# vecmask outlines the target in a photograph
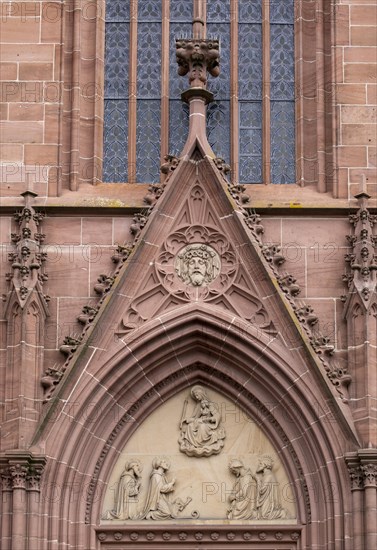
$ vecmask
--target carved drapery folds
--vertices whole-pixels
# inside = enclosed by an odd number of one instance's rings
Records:
[[[155,520],[160,521],[178,518],[182,519],[182,512],[189,505],[192,500],[189,496],[184,499],[172,496],[175,491],[175,478],[169,478],[168,475],[171,465],[170,461],[167,457],[161,456],[153,458],[152,465],[152,469],[149,478],[147,494],[144,501],[140,501],[139,495],[142,482],[142,476],[143,466],[139,459],[131,459],[125,464],[125,468],[118,481],[117,487],[114,500],[114,509],[105,512],[102,519],[109,520],[115,519],[124,520]],[[189,517],[196,519],[199,515],[194,509]]]
[[[193,403],[186,398],[186,390],[175,396],[153,413],[127,443],[121,454],[115,465],[107,486],[101,518],[105,523],[136,521],[140,523],[147,521],[185,520],[189,523],[200,518],[206,520],[252,520],[256,522],[277,520],[283,524],[295,523],[296,515],[293,496],[281,461],[275,457],[275,452],[270,441],[239,408],[214,390],[209,391],[204,385],[195,384],[189,390]],[[153,441],[150,434],[156,430],[156,426],[161,426],[160,441]],[[166,455],[158,455],[162,448]],[[181,452],[177,454],[177,446]]]
[[[214,454],[219,454],[224,445],[225,431],[221,424],[221,414],[217,403],[210,400],[206,392],[202,386],[197,385],[192,388],[191,393],[191,397],[196,403],[193,411],[189,415],[188,410],[188,400],[186,399],[184,403],[180,428],[179,445],[180,451],[191,457],[201,457],[210,456]]]
[[[229,467],[230,471],[236,476],[236,481],[229,496],[229,506],[227,515],[228,519],[233,519],[244,520],[251,519],[264,520],[283,519],[287,518],[287,511],[282,507],[279,490],[279,485],[273,472],[274,458],[268,455],[264,455],[259,457],[258,463],[255,472],[245,466],[242,460],[238,459],[234,459],[230,462]]]

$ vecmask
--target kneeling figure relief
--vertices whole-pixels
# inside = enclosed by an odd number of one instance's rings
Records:
[[[108,485],[103,508],[102,523],[125,521],[132,522],[179,520],[185,522],[199,522],[203,520],[249,522],[295,523],[296,516],[294,494],[282,465],[276,458],[276,454],[271,444],[258,425],[233,403],[213,390],[209,392],[203,385],[193,385],[188,396],[186,390],[171,398],[148,417],[128,441],[115,466]]]

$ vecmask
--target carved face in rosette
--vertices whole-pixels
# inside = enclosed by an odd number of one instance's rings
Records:
[[[211,247],[205,244],[195,243],[197,244],[191,244],[185,247],[179,252],[175,262],[175,269],[178,276],[184,283],[195,287],[209,284],[218,276],[220,269],[221,262],[218,253]]]
[[[206,226],[188,225],[178,229],[166,239],[155,265],[157,274],[162,284],[170,293],[175,295],[177,299],[185,301],[194,299],[207,300],[215,299],[227,289],[233,281],[237,271],[236,258],[234,250],[227,237],[216,229]]]

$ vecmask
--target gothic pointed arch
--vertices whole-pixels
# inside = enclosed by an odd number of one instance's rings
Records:
[[[287,473],[297,507],[297,519],[284,525],[266,527],[269,539],[281,531],[288,537],[297,532],[302,541],[326,541],[334,527],[329,518],[345,513],[339,480],[345,466],[338,451],[352,435],[346,423],[329,416],[327,395],[308,371],[298,374],[288,355],[281,346],[247,326],[235,326],[230,316],[225,314],[220,319],[209,307],[197,308],[188,305],[181,317],[173,316],[163,324],[153,321],[134,334],[134,338],[108,361],[92,360],[82,372],[80,384],[66,386],[53,416],[47,417],[34,444],[43,445],[50,459],[44,478],[47,488],[57,475],[65,488],[57,499],[45,499],[45,515],[66,514],[73,520],[79,518],[80,528],[70,532],[70,522],[66,523],[66,537],[84,537],[88,548],[95,547],[97,535],[113,538],[114,532],[122,532],[126,541],[133,532],[139,532],[142,539],[147,532],[154,532],[154,526],[147,523],[133,524],[101,525],[103,501],[111,472],[126,443],[151,415],[178,393],[199,384],[224,397],[241,410],[264,432]],[[184,529],[192,537],[199,528],[209,538],[210,533],[204,524],[186,522]],[[259,533],[258,524],[245,527],[237,524],[235,528],[240,538],[245,533]],[[329,465],[326,471],[319,466],[325,462]],[[222,538],[228,532],[219,526]],[[321,534],[316,533],[317,524],[321,524]],[[179,410],[174,423],[179,424]],[[154,536],[161,537],[157,528]],[[316,400],[307,397],[312,393]]]

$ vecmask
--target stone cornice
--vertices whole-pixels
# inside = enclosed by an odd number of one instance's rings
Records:
[[[96,214],[104,211],[122,215],[126,212],[132,213],[145,207],[144,198],[147,193],[150,184],[146,183],[133,184],[125,183],[103,183],[95,186],[91,185],[81,185],[78,192],[66,191],[59,197],[46,197],[42,192],[34,200],[33,205],[40,210],[65,214],[81,209],[92,212]],[[250,197],[250,207],[266,212],[278,210],[300,216],[300,212],[317,211],[325,211],[331,213],[338,212],[346,214],[359,208],[357,199],[336,199],[329,193],[318,193],[314,186],[302,187],[294,184],[274,185],[253,184],[246,186],[246,192]],[[15,209],[24,207],[24,199],[19,195],[15,196],[11,191],[0,188],[0,208],[3,213],[13,214]],[[377,208],[377,196],[373,196],[369,201],[368,208],[373,213]]]

